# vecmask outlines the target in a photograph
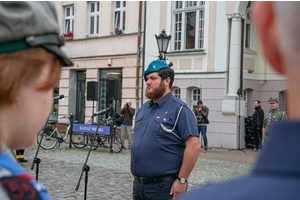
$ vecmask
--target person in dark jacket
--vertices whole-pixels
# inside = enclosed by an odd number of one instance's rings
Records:
[[[206,136],[208,120],[209,108],[203,104],[202,100],[199,100],[197,103],[198,107],[195,111],[195,113],[194,113],[197,119],[198,132],[200,135],[200,131],[201,133],[203,138],[204,144],[204,153],[208,152],[207,151],[207,136]]]
[[[121,132],[122,148],[126,149],[124,146],[125,135],[125,131],[127,131],[128,141],[128,149],[131,149],[131,138],[132,124],[133,118],[135,114],[135,109],[131,107],[132,104],[130,100],[127,100],[126,103],[122,109],[120,113],[123,117],[122,116]]]
[[[255,111],[252,117],[252,125],[254,128],[255,144],[254,151],[261,151],[262,132],[263,121],[264,117],[264,112],[260,105],[260,101],[259,100],[255,100],[257,101],[254,101]]]

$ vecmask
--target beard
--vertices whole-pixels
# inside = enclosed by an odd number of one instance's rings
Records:
[[[166,90],[165,86],[164,85],[164,81],[161,81],[160,85],[158,85],[160,86],[152,89],[154,90],[150,91],[146,89],[145,96],[150,99],[160,99],[164,94]]]

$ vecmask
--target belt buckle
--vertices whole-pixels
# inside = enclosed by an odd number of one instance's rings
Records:
[[[147,181],[144,182],[145,179],[146,181],[146,177],[138,177],[142,183],[145,183]]]

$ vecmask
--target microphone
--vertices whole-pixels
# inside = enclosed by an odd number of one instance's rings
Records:
[[[109,111],[111,109],[107,108],[105,109],[104,109],[92,114],[92,116],[100,115]]]
[[[64,97],[63,93],[62,95],[59,95],[55,97],[53,97],[53,100],[56,100],[64,98]]]

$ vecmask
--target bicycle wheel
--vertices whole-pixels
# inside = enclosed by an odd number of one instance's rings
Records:
[[[112,149],[115,153],[119,153],[121,151],[122,147],[122,145],[121,138],[118,133],[114,132],[114,134],[112,140]],[[109,145],[110,143],[111,137],[110,139],[109,137]]]
[[[97,143],[97,135],[94,141],[93,146],[92,144],[93,136],[95,135],[87,135],[86,142],[86,146],[88,149],[92,149],[93,150],[97,149],[98,146],[97,145],[98,141]]]
[[[73,132],[72,135],[72,143],[75,147],[80,148],[84,148],[86,145],[86,140],[85,142],[86,138],[85,140],[86,137],[84,133]]]
[[[54,135],[56,135],[56,133],[53,134],[52,133],[54,131],[52,129],[46,128],[44,135],[43,134],[44,130],[43,128],[38,134],[37,139],[38,144],[44,149],[47,150],[53,149],[56,146],[58,142],[57,139],[53,138]],[[50,137],[52,138],[46,138],[50,136],[50,135],[52,134],[52,136]],[[42,134],[43,136],[43,138],[42,138]],[[42,141],[40,140],[42,139]]]

